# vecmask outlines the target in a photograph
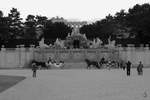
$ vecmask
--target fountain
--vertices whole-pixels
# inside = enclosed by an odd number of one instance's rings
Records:
[[[85,34],[80,34],[79,28],[78,27],[74,27],[73,31],[71,32],[73,33],[68,33],[68,36],[66,37],[65,44],[64,45],[68,48],[74,48],[79,49],[80,48],[84,48],[88,46],[88,41]]]

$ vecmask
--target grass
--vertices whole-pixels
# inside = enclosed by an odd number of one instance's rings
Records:
[[[6,90],[15,85],[21,81],[25,79],[25,77],[19,76],[10,76],[4,75],[0,75],[0,93]]]

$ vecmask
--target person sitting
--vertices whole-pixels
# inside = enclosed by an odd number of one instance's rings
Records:
[[[48,59],[48,62],[51,62],[52,60],[52,58],[50,56]]]
[[[64,66],[64,61],[60,61],[59,63],[54,63],[54,65],[55,67],[60,68],[62,69]]]
[[[48,60],[48,62],[46,64],[49,68],[54,67],[61,68],[61,70],[64,66],[64,61],[56,62],[55,60],[51,59],[52,60]]]
[[[57,61],[53,60],[50,56],[47,62],[46,61],[46,65],[49,69],[50,68],[54,65],[54,63]]]
[[[51,68],[52,63],[50,62],[52,61],[47,61],[46,64],[47,68]]]

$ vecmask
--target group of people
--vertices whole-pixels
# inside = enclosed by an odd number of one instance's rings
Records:
[[[64,66],[64,61],[60,61],[59,63],[52,59],[51,58],[50,56],[47,62],[46,61],[46,66],[49,66],[51,69],[51,66],[54,66],[62,69]],[[127,76],[130,76],[131,71],[131,67],[132,63],[129,61],[128,60],[125,64],[125,62],[121,62],[120,65],[121,69],[122,67],[124,71],[126,69]],[[137,67],[137,71],[138,75],[143,75],[143,65],[141,61],[140,61]],[[36,76],[36,72],[38,68],[37,64],[34,62],[33,64],[32,62],[32,67],[33,75],[34,79]],[[103,65],[104,61],[103,63],[104,59],[103,58],[101,62]]]
[[[105,67],[109,69],[112,68],[117,68],[119,66],[117,64],[118,62],[114,60],[107,60],[103,57],[102,59],[101,57],[100,63],[99,61],[100,66]],[[104,65],[105,66],[103,66],[103,65]]]
[[[132,63],[129,61],[128,60],[126,64],[123,64],[122,62],[121,66],[123,69],[124,71],[126,68],[127,76],[130,76],[131,71],[131,67]],[[143,65],[141,61],[140,61],[137,67],[137,71],[138,75],[143,75]]]
[[[53,59],[50,57],[49,58],[47,62],[46,61],[46,66],[49,66],[51,68],[53,66],[59,68],[61,68],[61,70],[64,66],[64,61],[60,61],[58,62]]]

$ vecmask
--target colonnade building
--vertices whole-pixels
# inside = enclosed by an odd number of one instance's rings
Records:
[[[62,22],[69,26],[73,28],[79,28],[83,26],[83,25],[87,25],[89,23],[86,21],[69,21],[61,17],[57,17],[59,16],[51,18],[51,20],[53,23],[58,22]]]

